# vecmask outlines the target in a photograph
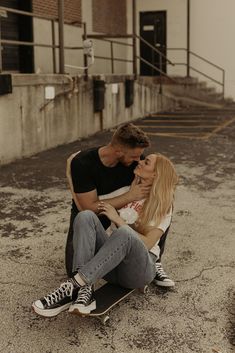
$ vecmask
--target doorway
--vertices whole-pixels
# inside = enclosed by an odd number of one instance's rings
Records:
[[[34,66],[33,47],[29,46],[16,45],[4,44],[2,47],[2,63],[3,71],[14,72],[26,73],[30,73],[34,72]],[[7,12],[7,17],[1,17],[1,38],[10,40],[30,42],[33,41],[33,34],[32,17],[19,15],[13,13]],[[6,7],[19,10],[32,12],[32,0],[0,0],[0,5]]]
[[[167,16],[166,11],[157,11],[153,12],[140,12],[140,36],[149,43],[157,49],[163,54],[166,55],[166,18]],[[156,67],[160,69],[160,55],[143,42],[140,42],[140,56],[147,61]],[[140,64],[140,75],[147,76],[159,76],[160,73],[145,63],[141,61]],[[162,58],[162,71],[166,74],[166,62],[164,58]]]

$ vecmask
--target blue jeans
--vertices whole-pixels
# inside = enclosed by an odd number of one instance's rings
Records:
[[[155,256],[149,253],[147,248],[134,230],[127,225],[122,226],[117,229],[109,236],[106,233],[96,214],[88,210],[79,213],[74,220],[74,229],[73,246],[74,250],[73,267],[73,271],[78,272],[87,284],[93,284],[98,280],[103,278],[109,282],[117,284],[127,288],[140,288],[149,283],[154,279],[156,271],[155,268]]]

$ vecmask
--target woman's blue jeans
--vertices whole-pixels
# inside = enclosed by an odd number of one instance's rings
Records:
[[[148,249],[133,229],[127,225],[122,226],[117,229],[108,237],[100,221],[94,212],[87,210],[79,213],[74,220],[74,230],[73,245],[74,249],[73,266],[73,271],[78,272],[87,284],[93,284],[98,280],[103,278],[109,282],[114,283],[129,288],[140,288],[149,283],[154,279],[156,271],[155,268],[155,256],[149,253]]]

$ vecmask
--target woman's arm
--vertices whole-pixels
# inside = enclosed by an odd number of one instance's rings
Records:
[[[161,237],[165,232],[168,227],[170,226],[172,217],[172,205],[171,207],[168,214],[163,218],[159,225],[156,226],[153,221],[153,224],[147,228],[146,234],[140,234],[140,236],[143,242],[144,242],[148,249],[150,249],[158,242]],[[138,233],[138,228],[136,230]],[[151,221],[150,225],[152,223]]]
[[[111,205],[105,202],[101,201],[100,201],[98,205],[98,210],[100,213],[101,214],[107,216],[110,220],[111,222],[115,223],[117,227],[119,227],[123,225],[126,225],[126,223],[119,215],[116,209]]]
[[[154,227],[148,227],[148,231],[144,234],[139,233],[137,229],[133,229],[136,231],[140,238],[149,250],[152,248],[161,237],[164,232],[160,228]],[[115,208],[109,204],[105,202],[100,202],[99,206],[100,214],[103,214],[107,216],[111,221],[115,223],[117,227],[119,227],[123,225],[126,225],[126,223],[119,215]]]
[[[139,236],[143,242],[149,250],[156,244],[164,233],[160,228],[152,227],[146,234],[142,234],[138,232],[137,232]]]

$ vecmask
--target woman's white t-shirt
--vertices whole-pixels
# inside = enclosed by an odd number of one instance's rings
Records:
[[[145,200],[142,200],[138,201],[133,201],[129,203],[120,209],[118,211],[121,218],[129,225],[130,225],[134,224],[137,220],[141,209]],[[170,225],[172,217],[172,206],[170,210],[170,211],[164,218],[158,226],[154,221],[150,222],[149,226],[155,226],[165,232],[166,230]],[[113,192],[113,193],[106,195],[99,196],[100,201],[101,199],[105,200],[106,198],[110,198],[121,195],[122,194],[128,191],[130,187],[126,186]],[[158,245],[159,241],[159,239],[155,244],[149,251],[155,255],[155,256],[159,257],[160,251],[160,249]]]
[[[139,201],[134,201],[126,205],[119,210],[118,211],[120,215],[120,216],[126,223],[130,225],[134,224],[137,220],[141,209],[145,200],[141,200]],[[170,225],[172,216],[172,206],[170,210],[170,211],[158,225],[152,220],[149,224],[149,226],[155,226],[163,231],[163,234]],[[158,245],[159,241],[159,239],[155,244],[149,251],[155,255],[155,256],[159,257],[160,251],[160,249]]]

